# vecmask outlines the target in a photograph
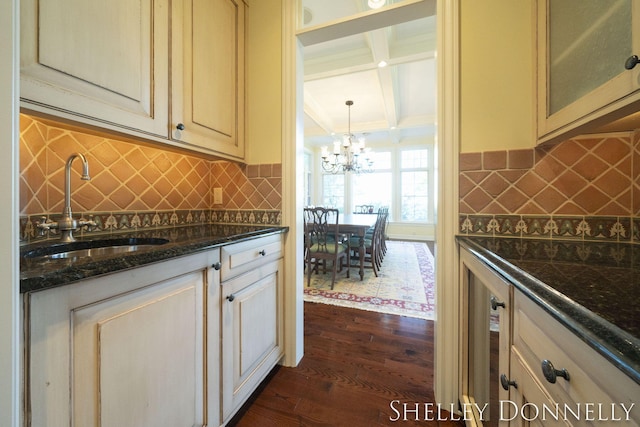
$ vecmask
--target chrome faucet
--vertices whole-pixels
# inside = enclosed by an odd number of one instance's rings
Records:
[[[76,240],[72,232],[84,226],[92,227],[97,225],[93,220],[74,220],[71,207],[71,188],[70,184],[71,174],[71,167],[73,162],[76,157],[81,159],[83,166],[81,179],[87,181],[91,179],[89,175],[89,166],[86,157],[80,153],[74,153],[68,157],[65,167],[65,205],[62,214],[62,218],[56,222],[47,222],[44,216],[43,221],[36,224],[41,230],[58,229],[61,234],[61,242],[72,242]]]

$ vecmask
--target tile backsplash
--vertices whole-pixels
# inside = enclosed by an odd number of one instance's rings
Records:
[[[541,146],[530,150],[499,151],[461,154],[459,189],[460,233],[467,234],[520,236],[525,237],[597,239],[624,241],[640,241],[638,226],[640,210],[640,132],[635,133],[576,138],[548,147]]]
[[[282,167],[278,164],[243,165],[228,161],[211,160],[180,152],[70,130],[47,123],[31,116],[21,115],[20,150],[20,205],[22,242],[37,238],[35,223],[43,216],[54,219],[62,213],[64,202],[65,164],[69,155],[78,151],[88,158],[91,181],[80,181],[81,163],[78,158],[72,163],[71,174],[72,208],[75,217],[93,215],[99,225],[97,231],[116,230],[135,227],[166,226],[191,223],[214,222],[265,224],[280,224]],[[213,190],[216,186],[222,188],[222,204],[214,204]]]

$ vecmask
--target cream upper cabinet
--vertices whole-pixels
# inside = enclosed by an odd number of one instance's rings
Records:
[[[24,111],[38,113],[235,160],[244,160],[245,58],[245,26],[246,4],[241,0],[187,0],[183,1],[117,0],[102,2],[91,0],[26,0],[21,2],[21,105]]]
[[[239,159],[244,158],[244,114],[245,60],[244,56],[245,34],[245,3],[241,0],[187,0],[173,3],[172,20],[172,63],[171,138],[187,144],[222,152]]]
[[[559,2],[537,0],[537,62],[538,142],[560,141],[579,133],[587,133],[606,123],[628,115],[636,111],[640,102],[640,65],[630,69],[624,68],[627,61],[634,55],[640,55],[640,8],[637,2],[630,0],[614,0],[605,2],[598,0],[568,0]]]
[[[84,121],[104,127],[121,130],[134,130],[143,134],[166,137],[168,117],[169,40],[168,36],[169,16],[168,0],[116,0],[105,2],[90,0],[23,0],[21,4],[21,98],[23,108],[74,120]]]

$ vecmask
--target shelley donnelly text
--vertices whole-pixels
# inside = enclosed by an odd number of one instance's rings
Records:
[[[499,414],[489,414],[489,404],[469,403],[462,404],[457,408],[453,405],[442,405],[438,403],[401,402],[400,400],[392,400],[389,405],[393,414],[389,417],[390,421],[464,421],[476,418],[485,421],[498,415],[500,421],[509,421],[519,417],[527,421],[537,420],[542,421],[552,420],[559,421],[616,421],[623,422],[633,420],[632,412],[636,403],[598,403],[592,402],[568,404],[542,404],[526,403],[519,405],[515,402],[508,400],[499,400]]]

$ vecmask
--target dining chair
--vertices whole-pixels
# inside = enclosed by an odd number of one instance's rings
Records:
[[[305,260],[307,272],[307,286],[310,286],[311,276],[313,269],[317,272],[318,264],[322,261],[324,267],[326,272],[326,261],[333,261],[331,289],[333,290],[338,266],[342,272],[343,262],[347,269],[346,278],[350,278],[350,267],[349,258],[350,251],[348,239],[342,239],[339,230],[339,211],[335,209],[316,207],[314,208],[304,208],[305,254]]]
[[[364,241],[364,262],[370,265],[363,265],[363,267],[372,268],[375,276],[378,277],[378,272],[381,267],[383,254],[381,250],[381,246],[383,237],[382,235],[387,217],[388,211],[381,207],[378,211],[376,221],[373,227],[365,234]],[[359,245],[359,236],[351,236],[350,241],[350,248],[355,258],[359,258],[361,248]]]

